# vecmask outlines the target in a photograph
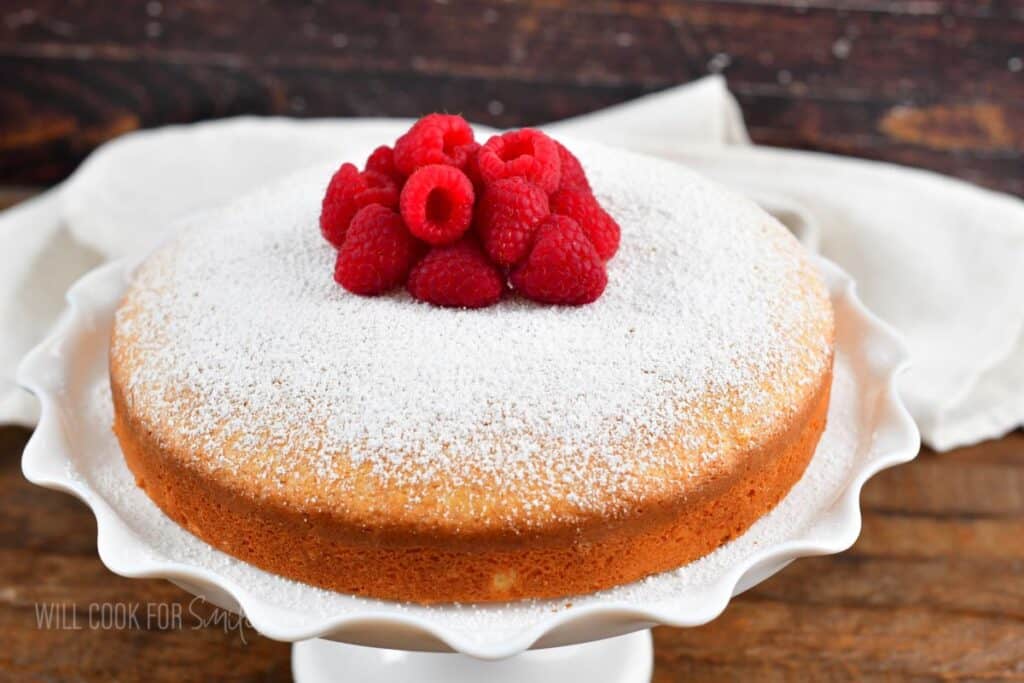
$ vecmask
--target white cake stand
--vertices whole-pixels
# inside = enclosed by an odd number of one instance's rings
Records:
[[[99,556],[110,570],[128,577],[164,577],[219,606],[245,615],[257,630],[270,638],[293,642],[293,672],[300,683],[342,680],[379,681],[544,681],[586,680],[598,683],[636,683],[650,678],[652,655],[649,628],[654,625],[697,626],[716,618],[733,596],[767,578],[797,557],[841,552],[854,542],[860,530],[859,492],[866,480],[883,468],[912,459],[920,449],[918,431],[896,393],[895,380],[908,355],[896,334],[861,305],[850,278],[828,261],[817,261],[830,289],[837,320],[837,354],[828,426],[806,474],[777,508],[753,525],[745,534],[710,555],[680,569],[606,591],[565,600],[527,601],[500,605],[427,607],[360,598],[326,591],[271,575],[213,549],[172,522],[135,486],[110,429],[111,413],[106,361],[112,318],[132,264],[118,261],[87,274],[68,293],[69,306],[53,333],[27,356],[19,370],[19,382],[40,399],[41,419],[23,454],[23,470],[30,482],[74,494],[91,508],[97,519]]]

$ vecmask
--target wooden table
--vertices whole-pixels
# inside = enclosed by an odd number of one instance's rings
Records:
[[[1024,196],[1024,3],[1020,0],[745,0],[689,2],[586,3],[576,10],[557,0],[494,5],[470,2],[355,4],[141,2],[134,5],[38,0],[30,4],[0,3],[0,205],[61,179],[98,143],[137,127],[243,113],[299,115],[413,115],[435,109],[457,110],[480,122],[506,126],[540,122],[591,110],[716,71],[723,71],[740,100],[757,143],[816,149],[923,166]],[[1024,679],[1024,432],[944,455],[924,451],[915,462],[877,476],[864,490],[865,528],[853,550],[838,556],[803,560],[739,598],[714,623],[697,629],[656,629],[656,680]],[[211,613],[168,582],[120,579],[97,560],[93,518],[78,501],[28,485],[21,476],[17,461],[29,431],[0,427],[0,680],[180,680],[204,674],[219,680],[289,680],[288,648],[245,629],[244,634],[211,626],[194,630],[190,612]],[[90,603],[181,604],[184,627],[76,631],[37,628],[37,604],[74,605],[80,626],[87,626]]]
[[[913,463],[882,473],[863,490],[864,531],[853,549],[835,557],[801,559],[772,579],[734,600],[719,619],[699,629],[655,629],[656,681],[916,679],[1024,679],[1024,434],[1019,432],[997,441],[945,454],[923,453]],[[96,556],[95,523],[85,506],[66,495],[36,488],[22,479],[17,458],[29,431],[4,427],[0,432],[0,492],[4,513],[0,518],[0,658],[0,680],[179,681],[201,671],[224,681],[289,680],[289,647],[245,630],[245,643],[236,631],[214,626],[193,630],[189,595],[164,580],[126,580],[108,572]],[[104,630],[88,628],[90,603],[181,603],[183,627],[161,630],[141,619],[137,630]],[[81,631],[38,629],[36,604],[74,604]],[[210,610],[196,605],[195,611],[206,616]]]

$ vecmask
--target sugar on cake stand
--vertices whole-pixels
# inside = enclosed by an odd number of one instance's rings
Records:
[[[804,476],[780,504],[741,536],[708,556],[679,569],[605,591],[563,600],[538,600],[495,605],[418,606],[342,595],[274,576],[214,549],[171,522],[134,484],[110,429],[111,413],[106,361],[113,314],[132,264],[119,260],[84,276],[68,293],[69,307],[53,333],[23,360],[18,381],[40,399],[43,415],[23,454],[25,477],[39,485],[69,492],[88,504],[97,518],[99,557],[113,571],[126,577],[163,577],[224,608],[245,614],[254,627],[269,638],[293,642],[293,669],[299,683],[334,680],[337,675],[377,681],[418,680],[565,680],[567,672],[595,681],[626,683],[650,678],[651,642],[648,628],[654,625],[697,626],[716,618],[732,597],[770,576],[798,557],[840,552],[852,545],[860,530],[859,492],[867,479],[882,469],[912,459],[919,449],[919,433],[897,395],[896,378],[908,359],[903,343],[892,330],[863,307],[850,278],[830,262],[818,258],[836,312],[836,360],[828,427]]]

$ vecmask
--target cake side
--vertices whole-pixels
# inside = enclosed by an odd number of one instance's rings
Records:
[[[672,501],[650,501],[615,519],[593,520],[590,524],[560,525],[525,533],[512,531],[467,535],[424,528],[374,528],[329,515],[312,517],[300,511],[265,503],[243,492],[226,488],[184,464],[189,461],[165,450],[130,418],[115,384],[115,431],[128,464],[138,484],[165,513],[184,528],[219,549],[273,573],[340,592],[420,603],[505,601],[523,598],[555,598],[604,589],[689,563],[743,533],[752,524],[772,509],[801,477],[811,459],[826,422],[831,380],[829,372],[791,427],[755,452],[744,453],[733,476],[712,479],[699,497]]]

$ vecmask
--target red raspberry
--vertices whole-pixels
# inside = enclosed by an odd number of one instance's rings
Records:
[[[404,181],[404,176],[397,171],[394,164],[394,154],[392,148],[386,145],[383,145],[376,148],[367,159],[365,166],[365,172],[371,171],[382,174],[392,179],[399,185]]]
[[[546,135],[534,129],[525,128],[490,138],[478,152],[478,162],[485,183],[491,183],[503,178],[514,177],[522,177],[539,186],[547,193],[553,192],[559,187],[560,173],[560,162],[558,149],[555,142]]]
[[[446,307],[480,308],[492,305],[500,299],[504,289],[504,281],[500,273],[471,238],[467,237],[453,244],[432,248],[412,270],[408,279],[407,287],[412,296],[419,300]]]
[[[337,257],[335,268],[335,280],[350,292],[362,295],[374,295],[382,293],[404,282],[418,253],[419,247],[404,225],[400,216],[392,209],[379,205],[370,205],[359,210],[352,220]]]
[[[575,155],[559,142],[555,141],[559,154],[561,169],[561,176],[559,189],[563,189],[576,190],[590,192],[592,191],[584,170],[581,164]]]
[[[535,242],[525,262],[511,273],[511,282],[514,288],[524,296],[536,302],[569,305],[580,305],[593,302],[602,294],[607,283],[607,275],[604,264],[578,224],[565,216],[552,215],[541,224],[537,231]]]
[[[466,232],[473,217],[474,191],[471,182],[463,172],[452,166],[434,164],[419,168],[407,180],[401,192],[400,203],[401,215],[412,234],[433,245],[449,244],[455,241]]]
[[[396,168],[401,174],[408,176],[423,165],[440,164],[457,166],[460,159],[464,161],[465,155],[459,153],[458,149],[473,142],[473,133],[468,123],[460,115],[430,114],[417,121],[410,130],[396,141],[394,149],[394,160]]]
[[[377,203],[397,209],[397,198],[400,188],[395,179],[386,174],[373,170],[367,169],[360,174],[367,187],[366,192],[368,196],[378,200],[371,203]]]
[[[484,182],[479,170],[478,159],[478,153],[481,146],[476,141],[455,149],[454,155],[456,166],[462,170],[472,182],[476,196],[482,195],[484,188]]]
[[[512,177],[495,181],[487,186],[477,209],[475,225],[479,233],[485,250],[492,260],[499,265],[510,266],[520,262],[526,255],[537,227],[549,214],[549,201],[545,191],[520,177]]]
[[[618,249],[620,238],[620,228],[614,219],[601,207],[596,199],[589,191],[562,189],[552,195],[550,199],[551,213],[570,217],[579,224],[601,258],[606,261],[612,258]]]
[[[374,204],[378,204],[391,208],[397,208],[399,196],[395,182],[382,174],[371,171],[360,173],[353,164],[347,163],[341,166],[331,179],[323,198],[320,219],[321,232],[327,241],[337,248],[341,247],[353,216],[363,207]]]

